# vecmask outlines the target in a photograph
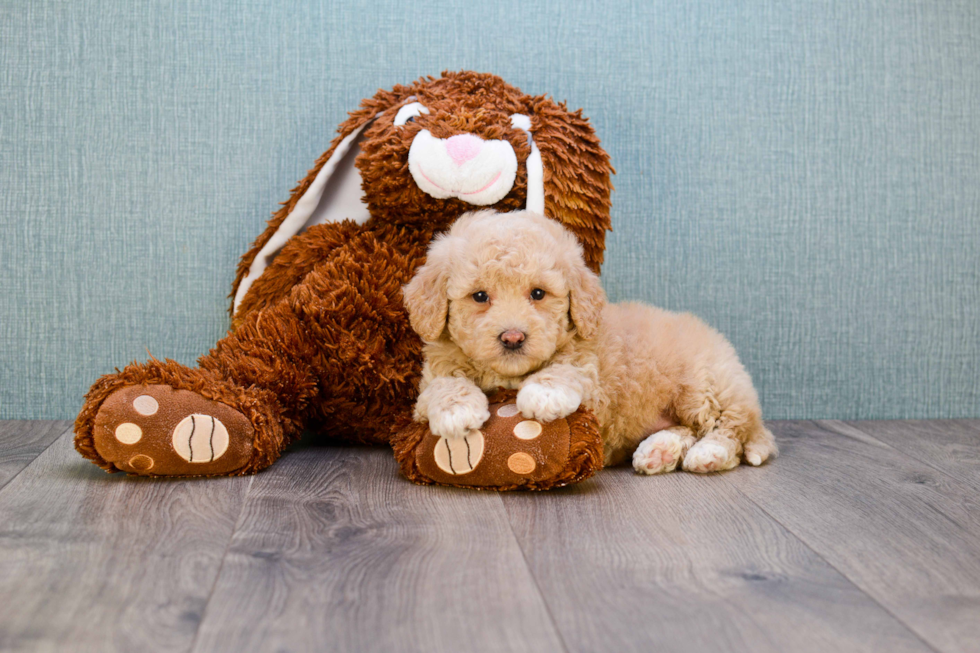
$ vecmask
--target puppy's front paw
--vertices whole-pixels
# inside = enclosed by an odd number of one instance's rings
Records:
[[[530,383],[522,388],[517,395],[516,404],[524,418],[537,420],[543,422],[549,422],[566,417],[578,409],[582,400],[581,394],[569,388],[547,386],[536,383]]]
[[[480,429],[490,417],[486,396],[479,394],[454,398],[454,402],[441,406],[430,405],[428,414],[429,428],[434,435],[447,438],[464,437],[471,431]]]

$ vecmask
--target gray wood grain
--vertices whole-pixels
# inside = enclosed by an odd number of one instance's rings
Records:
[[[980,503],[975,489],[843,422],[776,422],[771,425],[781,444],[782,457],[756,474],[722,475],[724,480],[744,493],[935,648],[942,651],[980,651]]]
[[[0,423],[0,650],[166,650],[547,651],[638,650],[796,651],[980,651],[980,421],[943,422],[774,422],[783,455],[771,465],[704,477],[684,474],[642,479],[626,469],[606,470],[590,482],[552,493],[500,494],[414,486],[399,477],[389,449],[301,447],[255,478],[160,481],[104,474],[73,451],[69,422]]]
[[[980,490],[980,420],[953,420],[905,421],[876,421],[848,422],[849,425],[926,464]]]
[[[255,481],[199,633],[195,651],[285,650],[300,651],[549,651],[563,648],[508,524],[499,495],[468,490],[415,486],[399,476],[390,450],[377,448],[309,448],[290,453]]]
[[[0,490],[25,467],[29,464],[57,438],[71,428],[72,423],[68,421],[38,421],[10,420],[0,422]]]
[[[109,475],[83,459],[73,450],[71,433],[66,433],[7,485],[0,494],[0,651],[188,651],[252,478],[172,481],[128,478],[120,474]]]
[[[591,483],[541,495],[506,495],[503,499],[519,542],[570,651],[814,651],[929,651],[928,647],[888,613],[720,477],[679,473],[655,477],[638,477],[628,468],[605,469]],[[758,475],[765,470],[741,468],[728,475]]]

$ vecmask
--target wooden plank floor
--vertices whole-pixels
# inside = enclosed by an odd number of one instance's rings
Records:
[[[892,422],[770,422],[783,451],[773,464],[703,477],[681,473],[645,479],[624,468],[605,470],[587,483],[547,493],[490,493],[415,486],[400,478],[389,449],[299,446],[263,474],[247,478],[166,481],[107,475],[75,454],[67,422],[0,422],[0,651],[569,651],[980,651],[980,421]]]

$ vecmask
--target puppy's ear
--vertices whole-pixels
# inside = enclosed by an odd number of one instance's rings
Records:
[[[570,312],[571,318],[580,336],[585,339],[590,339],[597,334],[601,321],[601,314],[606,302],[606,297],[597,275],[588,268],[583,260],[579,257],[571,266],[568,276],[568,281],[570,288]]]
[[[427,256],[426,263],[418,269],[411,281],[403,287],[404,303],[408,311],[411,325],[424,341],[433,342],[438,340],[446,326],[448,311],[448,301],[447,288],[449,276],[449,257],[447,249],[447,240],[444,236],[433,244]]]

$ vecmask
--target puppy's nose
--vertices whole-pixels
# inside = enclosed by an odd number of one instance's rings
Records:
[[[445,141],[445,147],[447,152],[457,166],[459,166],[477,156],[481,150],[483,142],[480,138],[470,134],[460,134],[451,137]]]
[[[519,330],[512,329],[504,332],[499,335],[499,339],[505,348],[510,349],[518,349],[522,346],[525,339],[525,334]]]

